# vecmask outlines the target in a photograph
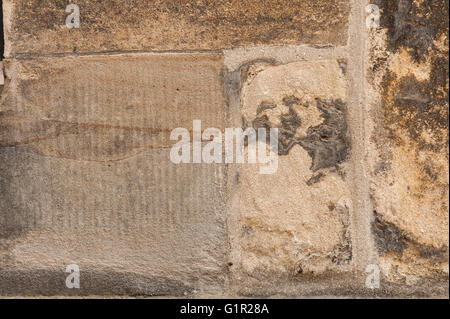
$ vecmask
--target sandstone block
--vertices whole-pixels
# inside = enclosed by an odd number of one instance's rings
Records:
[[[373,233],[380,258],[380,266],[387,280],[415,285],[431,278],[446,278],[448,286],[449,207],[448,202],[448,89],[448,1],[402,1],[378,1],[381,11],[381,27],[370,33],[370,55],[368,61],[371,105],[369,109],[370,118],[367,123],[370,140],[368,148],[368,161],[374,210]]]
[[[41,295],[75,294],[86,295],[179,295],[201,292],[220,293],[223,287],[226,247],[224,191],[225,167],[219,164],[173,164],[170,160],[170,131],[177,127],[191,128],[193,119],[202,119],[205,125],[220,128],[225,124],[225,101],[220,80],[222,56],[213,54],[172,54],[168,55],[151,55],[8,60],[6,68],[7,81],[0,111],[0,270],[0,294]],[[65,267],[70,264],[78,264],[81,274],[81,289],[67,289],[65,285]]]
[[[118,0],[102,1],[79,0],[73,3],[78,5],[80,13],[80,28],[68,28],[65,23],[66,17],[70,15],[66,11],[67,1],[55,0],[34,0],[30,1],[8,0],[3,2],[4,6],[6,29],[6,56],[21,54],[79,53],[94,52],[150,50],[156,51],[167,50],[214,50],[249,45],[273,44],[277,45],[286,44],[341,45],[346,44],[347,34],[346,30],[349,10],[348,0],[269,0],[265,1],[253,0],[225,0],[177,1],[173,0],[155,1],[140,0],[131,2]]]
[[[237,170],[236,185],[239,198],[236,210],[239,218],[236,236],[240,256],[234,273],[238,287],[247,293],[251,293],[244,279],[248,276],[265,281],[270,277],[273,285],[277,286],[275,278],[287,277],[294,281],[343,270],[351,263],[352,255],[350,229],[350,219],[352,208],[352,197],[346,172],[349,153],[351,146],[348,138],[345,77],[337,60],[295,62],[279,65],[272,61],[258,61],[244,65],[240,70],[239,108],[243,118],[243,127],[279,128],[278,158],[278,171],[270,175],[259,174],[256,165],[241,165]],[[283,287],[271,287],[272,291],[283,291]],[[262,293],[255,289],[252,293]]]

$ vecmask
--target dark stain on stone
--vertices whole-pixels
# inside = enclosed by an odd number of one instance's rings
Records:
[[[351,243],[348,239],[348,242],[342,243],[340,243],[334,246],[332,253],[331,261],[335,264],[340,265],[347,264],[352,260],[352,256]]]
[[[399,78],[393,72],[386,72],[383,81],[384,128],[388,131],[388,138],[395,143],[401,143],[403,132],[398,132],[398,128],[410,135],[411,139],[417,142],[417,149],[438,152],[448,147],[448,110],[449,100],[448,89],[449,55],[448,51],[449,13],[449,0],[426,0],[418,2],[411,0],[384,1],[380,0],[375,2],[381,9],[381,27],[387,28],[387,50],[394,53],[404,49],[409,53],[413,60],[418,63],[429,63],[431,67],[431,73],[428,80],[420,81],[413,76],[407,76]],[[423,132],[430,132],[433,140],[423,138]],[[439,46],[434,42],[440,42],[443,36],[443,44]]]
[[[381,26],[388,29],[388,49],[394,52],[403,47],[408,48],[408,51],[416,61],[424,61],[430,48],[436,50],[436,48],[433,42],[448,30],[449,0],[428,0],[420,1],[420,4],[416,4],[414,0],[393,0],[391,1],[379,0],[375,2],[381,9]]]
[[[382,66],[386,64],[387,60],[387,57],[383,57],[385,56],[381,57],[372,57],[374,58],[372,63],[370,67],[370,70],[373,72],[375,72],[379,70]]]
[[[282,99],[284,105],[290,107],[294,105],[300,105],[301,101],[297,97],[293,96],[286,96],[288,97],[284,97],[283,100]]]
[[[429,150],[437,152],[444,146],[448,144],[448,134],[445,133],[448,127],[448,92],[446,97],[436,89],[432,88],[432,81],[419,82],[414,76],[409,76],[397,79],[394,74],[388,72],[385,78],[385,88],[387,92],[385,99],[384,108],[385,112],[384,123],[390,139],[399,144],[401,140],[398,131],[400,127],[415,141],[417,141],[419,150]],[[423,131],[429,131],[433,138],[433,143],[422,137]],[[433,83],[441,88],[445,87],[443,83]],[[392,95],[393,97],[392,102],[388,97]]]
[[[402,230],[395,225],[389,222],[383,220],[379,214],[374,210],[375,218],[372,224],[372,230],[374,234],[376,244],[378,252],[382,254],[389,252],[394,252],[402,254],[404,250],[408,247],[407,243],[407,239]]]
[[[346,104],[339,99],[335,100],[324,100],[317,98],[315,102],[317,107],[321,112],[323,123],[313,127],[308,128],[306,137],[296,138],[296,130],[301,126],[301,119],[292,106],[300,104],[305,107],[310,107],[306,104],[301,104],[301,102],[296,96],[287,96],[283,98],[283,104],[289,107],[289,112],[280,116],[279,134],[278,155],[287,155],[294,145],[298,144],[306,150],[312,159],[311,171],[316,171],[324,168],[335,167],[347,159],[351,146],[348,134]],[[238,111],[241,104],[241,95],[242,87],[248,78],[250,67],[257,64],[263,64],[276,65],[275,59],[258,59],[246,63],[242,65],[234,71],[230,71],[225,68],[222,69],[220,76],[229,112],[232,110]],[[266,141],[270,141],[270,129],[274,126],[270,123],[267,114],[262,114],[265,110],[274,108],[273,103],[263,103],[257,108],[257,116],[250,124],[242,117],[242,128],[245,129],[250,126],[254,128],[265,128],[267,133]]]
[[[292,147],[297,143],[295,136],[297,128],[301,126],[301,122],[294,109],[289,108],[289,114],[282,114],[280,117],[281,126],[275,127],[278,128],[278,155],[287,155]],[[272,128],[272,125],[269,120],[267,115],[262,115],[257,117],[253,120],[251,124],[254,129],[262,128],[266,129],[267,136],[265,141],[269,141],[270,135],[270,128]]]
[[[254,230],[251,226],[247,226],[246,225],[242,226],[242,234],[245,235],[249,235],[253,233],[254,231]]]
[[[279,155],[287,155],[292,147],[296,144],[295,136],[297,128],[301,126],[301,121],[296,112],[291,106],[288,113],[280,116],[281,127],[279,127]]]
[[[423,170],[428,177],[429,177],[431,183],[437,180],[438,176],[438,174],[432,166],[426,165],[423,168]]]
[[[270,129],[271,127],[271,125],[267,115],[263,115],[256,118],[252,121],[252,127],[256,129],[261,128]]]
[[[245,63],[235,70],[231,71],[225,67],[221,69],[220,77],[227,105],[229,109],[238,109],[240,106],[240,99],[242,87],[247,80],[249,76],[249,70],[251,66],[259,64],[266,64],[275,65],[277,60],[271,59],[257,59]]]
[[[299,138],[295,137],[297,129],[301,126],[301,119],[293,108],[289,106],[289,112],[280,116],[281,125],[277,126],[279,139],[278,152],[279,155],[287,155],[294,145],[298,144],[304,148],[312,158],[312,163],[311,170],[314,171],[325,168],[333,167],[345,161],[348,155],[350,147],[350,142],[347,134],[346,111],[346,105],[340,100],[335,100],[325,101],[318,98],[316,101],[317,108],[322,112],[323,123],[313,127],[309,127],[307,131],[307,136]],[[268,136],[270,134],[269,130],[272,126],[266,114],[255,118],[252,122],[253,128],[266,128]],[[287,99],[292,102],[292,99]]]
[[[419,254],[422,258],[426,258],[433,263],[443,262],[448,260],[448,247],[441,247],[437,248],[429,245],[425,245],[418,242],[394,224],[386,221],[374,210],[375,219],[372,225],[372,231],[374,235],[377,248],[380,255],[390,252],[393,252],[401,256],[404,250],[410,245],[414,246],[418,250]]]
[[[311,177],[306,183],[309,187],[310,186],[319,182],[320,182],[320,181],[325,175],[321,172]]]
[[[325,120],[317,126],[308,128],[308,135],[304,138],[299,139],[298,143],[308,152],[312,159],[312,170],[316,171],[320,169],[336,166],[346,160],[350,149],[350,141],[348,137],[346,117],[346,104],[340,100],[324,101],[320,99],[316,99],[318,109],[322,111],[321,117]]]
[[[430,246],[422,245],[418,245],[419,253],[421,257],[429,259],[431,263],[443,262],[448,261],[448,247],[443,247],[437,248]]]
[[[133,44],[127,44],[122,30],[127,30],[125,37],[140,36],[147,39],[139,45],[139,49],[157,49],[161,46],[167,49],[216,49],[231,48],[237,46],[256,44],[293,44],[297,43],[324,44],[345,44],[347,38],[345,30],[348,23],[349,4],[347,0],[291,0],[287,1],[267,0],[263,3],[259,0],[241,1],[217,0],[186,0],[181,2],[177,0],[152,1],[144,0],[125,1],[121,0],[79,0],[75,3],[80,6],[81,28],[69,31],[63,29],[67,15],[65,11],[68,1],[58,0],[30,0],[26,1],[14,0],[14,9],[12,20],[12,31],[9,37],[23,43],[13,43],[19,47],[19,51],[36,51],[36,48],[30,48],[29,40],[33,40],[34,46],[47,35],[54,31],[52,48],[47,49],[44,42],[38,50],[54,50],[59,44],[62,51],[72,50],[63,41],[67,32],[84,36],[79,51],[83,52],[87,48],[112,50],[137,49]],[[160,28],[147,29],[149,22],[162,24]],[[168,31],[182,36],[163,37]],[[154,35],[145,37],[149,31]]]
[[[7,296],[19,295],[24,296],[86,296],[90,295],[107,296],[183,296],[192,294],[194,289],[188,286],[180,281],[162,277],[145,275],[136,273],[116,271],[112,269],[98,270],[84,270],[80,267],[80,289],[68,289],[65,282],[66,278],[69,274],[64,271],[66,269],[56,270],[43,269],[23,270],[14,270],[0,269],[0,295]]]
[[[258,106],[257,113],[258,114],[259,114],[269,109],[273,109],[277,107],[276,104],[271,103],[267,102],[263,102]]]

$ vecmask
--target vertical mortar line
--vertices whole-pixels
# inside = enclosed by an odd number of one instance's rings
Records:
[[[366,170],[366,152],[367,138],[365,130],[365,119],[367,115],[365,89],[365,67],[366,39],[365,8],[368,1],[352,0],[349,27],[349,38],[347,48],[347,55],[349,63],[349,124],[352,141],[352,156],[351,160],[352,164],[353,209],[351,219],[351,233],[353,253],[353,267],[358,272],[364,272],[368,264],[376,263],[376,256],[371,231],[372,210],[369,191],[369,183]]]

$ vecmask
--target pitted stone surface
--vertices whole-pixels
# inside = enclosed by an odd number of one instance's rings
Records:
[[[336,60],[297,62],[281,65],[265,62],[257,62],[243,69],[240,110],[245,124],[249,125],[279,128],[279,159],[277,172],[271,175],[258,174],[258,167],[254,165],[242,165],[238,170],[238,183],[240,227],[239,239],[241,252],[240,269],[236,275],[238,279],[245,275],[258,277],[288,275],[296,277],[320,275],[332,271],[339,271],[351,262],[352,254],[349,224],[352,207],[351,195],[348,180],[345,176],[347,157],[334,157],[333,146],[326,155],[325,145],[332,145],[334,128],[342,133],[342,141],[336,140],[350,147],[345,126],[345,103],[346,91],[345,78]],[[321,139],[315,141],[316,130],[324,130]],[[335,121],[340,122],[338,126],[331,125]],[[338,109],[342,116],[336,113]]]
[[[370,114],[368,125],[371,131],[368,162],[371,172],[371,195],[373,200],[375,220],[372,227],[384,275],[391,281],[404,281],[412,285],[434,276],[448,276],[449,219],[448,192],[448,53],[448,1],[422,1],[399,0],[395,1],[377,1],[382,11],[381,27],[370,34],[369,82],[372,86]]]
[[[275,44],[345,45],[347,38],[347,31],[349,7],[348,0],[209,0],[191,0],[187,1],[167,0],[150,1],[146,0],[129,1],[115,0],[103,1],[81,0],[75,1],[80,9],[80,29],[68,29],[65,24],[67,1],[57,0],[34,0],[30,1],[4,0],[6,30],[6,56],[21,54],[44,54],[149,50],[156,51],[179,50],[215,50],[250,45]]]
[[[0,296],[73,296],[270,297],[448,297],[449,257],[448,146],[448,0],[373,0],[369,4],[359,0],[79,0],[70,2],[80,7],[80,29],[65,26],[67,0],[3,0],[5,57],[1,63],[5,81],[0,81]],[[278,129],[278,168],[274,174],[261,174],[261,164],[174,164],[170,160],[172,129],[182,127],[193,136],[193,120],[202,120],[202,128],[253,128]],[[65,281],[68,264],[77,264],[81,271],[81,289],[67,289]],[[367,269],[381,269],[379,289],[367,288]],[[378,5],[381,23],[365,24],[376,11],[366,10]]]
[[[191,128],[193,119],[202,119],[205,125],[222,129],[225,124],[225,102],[220,81],[222,56],[213,54],[177,54],[169,56],[155,55],[62,58],[47,58],[7,61],[6,73],[9,79],[3,92],[0,115],[0,295],[183,295],[195,291],[216,294],[222,291],[225,278],[223,270],[226,261],[225,202],[225,166],[220,164],[176,165],[170,161],[170,132],[177,127]],[[77,263],[81,272],[81,290],[70,290],[65,287],[65,266]]]

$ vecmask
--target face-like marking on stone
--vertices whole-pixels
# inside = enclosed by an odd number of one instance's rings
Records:
[[[307,151],[312,160],[311,170],[315,171],[325,168],[333,167],[345,161],[349,151],[350,143],[347,137],[346,106],[343,100],[345,96],[345,89],[341,82],[342,71],[337,61],[313,62],[298,62],[280,66],[268,64],[252,66],[255,72],[251,72],[252,76],[242,86],[242,110],[244,122],[244,127],[263,128],[278,128],[279,136],[278,154],[282,156],[288,155],[292,148],[297,144]],[[328,67],[327,74],[322,70]],[[319,86],[311,86],[315,83]]]
[[[239,233],[241,253],[240,265],[235,268],[254,277],[276,275],[280,272],[305,277],[324,273],[329,270],[340,268],[352,260],[352,246],[349,228],[352,207],[350,190],[345,178],[333,167],[345,160],[350,145],[347,140],[346,107],[346,81],[339,62],[335,60],[305,61],[279,64],[275,61],[260,60],[247,63],[224,78],[240,82],[224,81],[228,92],[232,90],[240,94],[229,94],[229,108],[239,107],[243,128],[278,128],[279,165],[276,173],[271,175],[260,175],[252,164],[239,166],[239,181],[235,186],[239,195],[239,220],[243,231]],[[343,163],[338,169],[345,171],[347,165]],[[329,208],[332,203],[333,211]]]
[[[288,113],[282,113],[279,118],[280,125],[273,125],[266,114],[260,115],[252,121],[253,128],[267,128],[276,127],[279,131],[279,155],[287,155],[294,145],[298,144],[304,148],[312,158],[312,163],[311,170],[315,171],[325,168],[332,167],[345,161],[348,155],[350,144],[347,136],[346,111],[346,105],[340,100],[323,101],[320,99],[316,99],[316,107],[322,112],[321,117],[324,121],[316,126],[307,127],[307,136],[297,137],[297,130],[302,124],[302,119],[292,107],[292,105],[301,103],[301,100],[295,97],[286,97],[282,100],[289,108]],[[276,108],[272,103],[270,109]]]
[[[341,100],[323,101],[317,98],[317,107],[322,111],[323,123],[317,126],[308,128],[308,135],[304,138],[300,138],[298,142],[308,153],[312,157],[313,161],[311,169],[315,171],[323,168],[332,167],[345,161],[348,155],[350,147],[350,143],[347,135],[346,110],[346,106]]]

